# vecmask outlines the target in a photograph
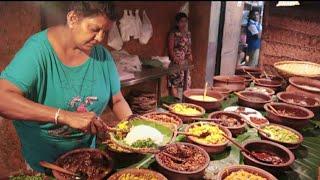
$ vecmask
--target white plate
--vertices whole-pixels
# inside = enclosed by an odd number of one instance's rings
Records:
[[[269,122],[260,112],[256,110],[251,108],[245,107],[245,112],[249,113],[254,112],[256,113],[254,114],[244,114],[240,113],[240,114],[245,120],[248,124],[257,126],[257,125],[251,122],[250,117],[254,117],[266,119],[268,122],[264,124],[261,124],[260,126],[269,124]],[[236,112],[236,110],[237,110],[239,106],[232,106],[225,108],[224,111],[229,112]]]

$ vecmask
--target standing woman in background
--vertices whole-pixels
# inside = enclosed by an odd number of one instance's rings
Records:
[[[258,65],[259,53],[261,41],[261,38],[262,26],[259,21],[260,21],[260,15],[258,10],[251,10],[249,14],[249,20],[247,26],[247,43],[248,45],[247,49],[247,53],[249,56],[249,60],[246,64],[246,65],[251,66],[256,66]]]
[[[174,30],[170,32],[169,37],[169,43],[168,47],[170,60],[175,64],[179,64],[192,63],[193,59],[192,60],[191,45],[191,34],[189,30],[188,32],[188,16],[184,13],[181,12],[176,14],[176,26]],[[175,97],[176,98],[180,99],[178,93],[178,88],[182,88],[184,85],[184,76],[189,76],[187,77],[188,81],[187,88],[190,88],[191,84],[191,79],[189,70],[187,74],[186,75],[183,70],[179,72],[168,75],[168,86],[170,89],[170,95]]]

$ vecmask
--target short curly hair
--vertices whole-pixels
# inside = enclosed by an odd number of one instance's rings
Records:
[[[111,1],[72,1],[69,6],[68,11],[74,11],[80,15],[84,17],[87,17],[99,15],[103,15],[107,16],[110,20],[115,20],[116,18],[113,6],[113,4],[109,2]]]

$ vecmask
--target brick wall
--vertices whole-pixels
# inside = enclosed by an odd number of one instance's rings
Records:
[[[270,65],[276,62],[286,60],[302,60],[320,63],[320,20],[319,16],[320,14],[318,10],[320,6],[319,2],[312,3],[310,2],[301,2],[300,0],[301,6],[289,7],[275,7],[275,2],[271,2],[266,4],[265,14],[263,28],[261,54],[260,56],[262,64],[268,64]]]
[[[11,60],[15,54],[22,46],[26,39],[31,35],[39,31],[40,29],[40,9],[39,2],[0,2],[0,47],[0,71],[2,71]],[[11,121],[5,120],[0,119],[0,178],[9,174],[17,171],[24,168],[24,162],[22,156],[20,152],[20,144],[14,128]]]

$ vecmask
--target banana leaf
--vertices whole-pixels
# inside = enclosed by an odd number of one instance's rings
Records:
[[[160,146],[163,146],[171,142],[175,136],[175,129],[177,128],[170,124],[166,123],[162,123],[158,121],[156,121],[141,117],[136,117],[134,118],[129,120],[129,122],[132,126],[132,127],[140,125],[144,125],[149,126],[158,130],[163,136],[163,141]],[[117,145],[125,149],[129,150],[133,152],[141,153],[145,154],[146,153],[158,151],[154,148],[136,148],[132,147],[125,143],[123,139],[119,139],[115,134],[113,131],[109,133],[111,141],[115,143]]]

